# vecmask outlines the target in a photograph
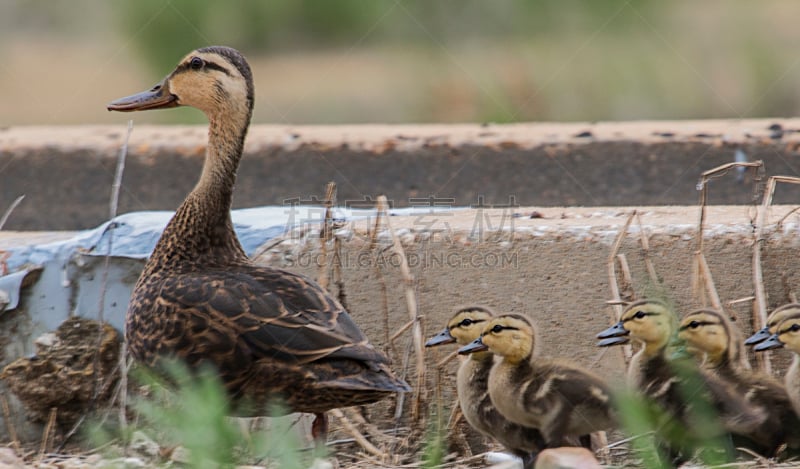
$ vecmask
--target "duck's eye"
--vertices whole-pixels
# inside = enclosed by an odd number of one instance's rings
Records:
[[[500,333],[504,328],[503,326],[498,324],[499,325],[496,325],[490,330],[494,333]]]
[[[203,67],[204,63],[204,62],[201,58],[197,57],[193,57],[190,61],[190,67],[194,70],[199,70]]]
[[[689,323],[689,326],[691,329],[695,329],[699,327],[700,325],[701,324],[697,321],[693,321]]]
[[[473,322],[471,319],[467,318],[467,319],[462,320],[460,324],[462,326],[470,326]]]
[[[791,326],[790,331],[795,332],[800,331],[800,324],[796,323]]]
[[[642,311],[637,311],[633,317],[637,319],[641,319],[645,317],[646,315],[646,313]]]

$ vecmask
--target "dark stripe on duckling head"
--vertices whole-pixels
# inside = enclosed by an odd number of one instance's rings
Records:
[[[484,319],[476,319],[466,318],[451,327],[466,327],[479,323],[486,322],[486,320]]]
[[[634,319],[643,319],[644,317],[651,316],[658,316],[662,313],[657,312],[653,312],[643,311],[639,310],[633,315],[627,318],[625,318],[621,321],[624,323],[628,322]]]
[[[711,321],[699,321],[695,320],[685,325],[680,327],[679,330],[682,331],[690,328],[692,329],[696,329],[703,326],[714,325],[724,325],[724,323]]]
[[[800,331],[800,323],[795,322],[789,326],[782,329],[777,333],[779,335],[784,334],[790,332],[795,332]]]

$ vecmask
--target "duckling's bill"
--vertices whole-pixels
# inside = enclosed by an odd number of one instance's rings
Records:
[[[628,343],[630,339],[629,337],[630,332],[624,328],[623,320],[619,322],[603,331],[597,335],[597,339],[601,339],[595,346],[603,347]]]
[[[154,109],[169,108],[179,106],[176,96],[170,93],[168,83],[165,81],[156,85],[149,90],[115,100],[108,104],[107,109],[110,111],[128,112]]]
[[[770,338],[771,334],[767,325],[745,340],[744,345],[755,345],[760,343]]]
[[[784,344],[780,341],[777,334],[772,334],[769,338],[759,343],[754,347],[753,351],[764,351],[779,348],[783,348]]]
[[[425,343],[425,347],[430,347],[439,345],[453,343],[457,341],[451,334],[449,328],[446,328],[431,338]]]
[[[488,350],[488,346],[483,343],[481,338],[477,338],[472,342],[458,349],[458,354],[463,355],[469,354],[477,352],[484,351]]]

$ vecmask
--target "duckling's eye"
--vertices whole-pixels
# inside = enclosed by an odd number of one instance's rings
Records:
[[[795,332],[800,331],[800,324],[796,323],[791,326],[790,331]]]
[[[637,319],[641,319],[645,317],[646,315],[646,313],[642,311],[638,311],[633,317]]]
[[[701,324],[697,321],[691,321],[688,326],[692,329],[695,329],[699,327],[700,325]]]
[[[504,328],[504,327],[498,324],[499,325],[495,325],[491,330],[491,332],[496,333],[500,333]]]
[[[473,322],[472,320],[467,318],[467,319],[462,320],[460,324],[462,326],[470,326]]]
[[[194,70],[199,70],[203,67],[204,63],[204,62],[201,58],[197,57],[193,57],[190,61],[190,67]]]

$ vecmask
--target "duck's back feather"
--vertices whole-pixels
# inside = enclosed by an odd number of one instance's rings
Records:
[[[135,290],[127,318],[126,333],[134,358],[155,366],[162,357],[180,358],[191,367],[207,362],[218,369],[223,380],[230,387],[237,387],[237,382],[248,376],[256,363],[267,359],[282,367],[294,367],[329,368],[346,369],[356,365],[357,369],[383,373],[389,370],[383,365],[389,361],[384,354],[372,347],[341,305],[314,282],[304,276],[281,270],[243,263],[218,269],[190,270],[155,272],[143,278]],[[332,373],[324,373],[331,387],[348,388],[349,377],[337,382]],[[401,389],[385,389],[387,383],[377,380],[375,388],[395,391]],[[350,389],[365,389],[364,380],[358,380]]]

